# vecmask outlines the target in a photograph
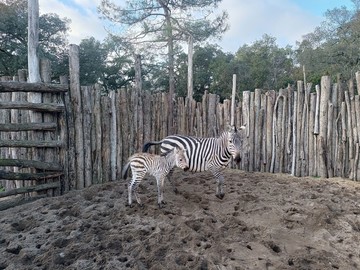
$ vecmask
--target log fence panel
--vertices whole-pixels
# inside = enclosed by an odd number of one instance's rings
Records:
[[[60,194],[63,188],[65,180],[64,168],[59,149],[67,147],[64,137],[60,136],[59,118],[63,117],[65,110],[62,99],[59,95],[63,95],[65,90],[68,91],[68,87],[63,85],[58,87],[48,83],[26,83],[26,70],[19,70],[19,76],[14,76],[13,81],[4,81],[11,78],[2,78],[0,84],[0,116],[4,116],[0,119],[0,132],[1,136],[0,145],[1,151],[0,168],[0,181],[7,191],[0,195],[4,197],[28,193],[33,196],[46,195],[51,196]],[[51,163],[45,161],[51,161]]]
[[[28,124],[19,116],[18,111],[26,107],[12,107],[8,104],[19,102],[27,103],[19,96],[17,90],[13,96],[9,90],[0,93],[0,137],[1,156],[3,160],[13,159],[23,160],[21,152],[11,150],[19,147],[32,155],[33,162],[54,158],[54,164],[59,164],[63,169],[57,177],[63,177],[63,192],[75,188],[80,189],[94,184],[117,180],[121,175],[121,169],[130,155],[141,150],[144,142],[158,140],[168,135],[171,129],[173,133],[203,137],[218,136],[231,121],[231,101],[226,99],[221,103],[219,96],[206,91],[199,103],[192,99],[179,97],[173,98],[173,112],[169,112],[168,93],[151,93],[129,88],[123,88],[111,93],[104,93],[99,86],[89,87],[80,87],[76,78],[70,78],[70,93],[43,90],[35,93],[48,105],[58,106],[61,110],[31,112],[28,117],[34,121],[32,126]],[[277,91],[257,89],[253,91],[244,91],[236,103],[234,123],[247,125],[242,137],[242,159],[238,168],[248,171],[253,171],[290,173],[296,176],[344,177],[359,181],[360,174],[359,153],[360,128],[358,124],[360,117],[360,101],[356,91],[360,78],[358,74],[356,83],[344,83],[339,75],[336,83],[332,85],[330,76],[322,77],[320,85],[314,86],[298,81],[295,88],[291,87]],[[40,184],[48,184],[48,177],[52,177],[58,173],[34,167],[34,171],[19,171],[18,181],[27,176],[29,181],[44,179]],[[0,166],[13,169],[13,164],[4,162]],[[35,148],[44,148],[45,152],[32,153]],[[173,123],[168,122],[169,113],[173,113]],[[149,151],[159,153],[159,147],[154,147]],[[10,170],[5,176],[15,178]],[[35,99],[33,103],[39,106],[44,106]],[[20,85],[30,93],[30,89]],[[69,86],[63,86],[58,89],[64,89]],[[66,118],[61,118],[65,112]],[[75,72],[78,67],[74,64]],[[15,89],[14,82],[11,89]]]

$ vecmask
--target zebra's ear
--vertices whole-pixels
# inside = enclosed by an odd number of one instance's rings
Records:
[[[236,126],[232,125],[228,125],[227,130],[229,132],[237,132]]]

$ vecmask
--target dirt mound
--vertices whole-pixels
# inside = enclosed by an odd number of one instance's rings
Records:
[[[179,191],[176,195],[167,182],[164,197],[168,204],[162,209],[158,209],[155,181],[152,177],[141,183],[140,195],[146,205],[142,208],[135,205],[132,209],[125,206],[127,197],[126,183],[122,181],[98,185],[79,191],[74,191],[60,197],[44,199],[0,212],[0,269],[112,269],[291,269],[360,269],[360,183],[337,179],[299,178],[276,174],[248,173],[237,170],[226,170],[226,194],[223,201],[215,197],[215,182],[209,173],[186,173],[177,171],[173,176]]]

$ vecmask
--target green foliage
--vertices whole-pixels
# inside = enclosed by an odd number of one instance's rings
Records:
[[[294,67],[292,57],[292,51],[291,47],[279,48],[274,37],[264,35],[262,39],[254,42],[251,46],[247,45],[240,47],[236,54],[236,58],[238,69],[240,85],[240,88],[244,90],[252,90],[256,88],[271,89],[277,90],[285,86],[289,83],[294,71]]]
[[[11,76],[17,74],[17,69],[22,69],[27,67],[27,0],[8,0],[0,2],[0,76],[5,75]],[[64,62],[66,66],[65,53],[67,43],[66,38],[66,33],[70,27],[68,27],[69,21],[66,19],[60,19],[58,15],[54,14],[45,14],[39,17],[39,56],[50,59],[52,63],[53,76],[63,75]]]
[[[232,75],[235,69],[234,55],[230,53],[225,53],[221,51],[219,47],[212,45],[207,45],[203,47],[199,46],[194,46],[193,67],[194,74],[193,81],[194,86],[193,99],[200,100],[205,90],[220,95],[221,99],[230,98],[232,87]],[[187,96],[187,55],[184,53],[177,58],[176,69],[177,78],[176,82],[178,95],[183,96]]]
[[[80,52],[79,59],[80,57],[80,81],[81,85],[91,85],[98,83],[102,85],[106,91],[118,89],[128,84],[134,80],[134,71],[133,64],[129,59],[127,55],[122,53],[122,47],[109,37],[104,43],[99,42],[93,37],[82,40],[79,46]]]
[[[307,82],[319,84],[322,75],[342,73],[345,79],[353,78],[355,73],[360,67],[360,0],[352,0],[354,8],[339,7],[326,12],[326,20],[311,33],[307,34],[302,41],[297,43],[296,50],[289,46],[282,48],[278,46],[274,37],[266,35],[250,44],[242,45],[235,54],[225,53],[215,45],[210,45],[205,42],[218,37],[228,28],[226,12],[215,12],[221,0],[151,1],[144,0],[126,1],[125,7],[119,7],[109,0],[103,0],[100,9],[104,16],[115,22],[120,22],[120,35],[110,35],[103,43],[92,37],[82,40],[80,44],[80,78],[82,86],[100,83],[106,91],[118,89],[134,82],[134,54],[142,54],[143,89],[151,91],[169,91],[169,82],[173,79],[178,96],[187,96],[187,54],[183,52],[183,46],[190,36],[194,36],[194,98],[199,101],[205,90],[218,94],[223,99],[230,97],[232,86],[232,74],[237,74],[237,93],[257,88],[278,90],[303,79],[303,65],[306,69]],[[0,4],[0,75],[15,75],[18,69],[27,67],[27,0],[2,0]],[[55,14],[44,14],[40,17],[39,56],[50,59],[54,78],[68,73],[67,41],[66,37],[70,21]]]
[[[360,41],[360,14],[359,5],[360,1],[353,0],[354,9],[350,10],[345,7],[336,8],[329,10],[325,13],[326,20],[318,27],[313,32],[306,35],[304,40],[298,44],[298,48],[296,54],[298,63],[305,66],[308,73],[314,78],[312,82],[317,83],[322,75],[327,74],[331,74],[342,73],[345,78],[349,79],[354,77],[354,73],[360,68],[360,48],[358,45]]]
[[[103,48],[102,44],[93,37],[82,40],[79,46],[79,51],[80,71],[81,85],[92,85],[99,82],[100,78],[101,78],[105,68],[105,63],[107,56],[107,51]]]

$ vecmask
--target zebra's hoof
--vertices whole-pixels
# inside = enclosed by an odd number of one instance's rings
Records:
[[[159,209],[163,208],[164,206],[164,205],[168,204],[164,201],[160,201],[162,202],[158,203]]]
[[[216,198],[217,197],[222,200],[224,198],[224,194],[216,194]]]

